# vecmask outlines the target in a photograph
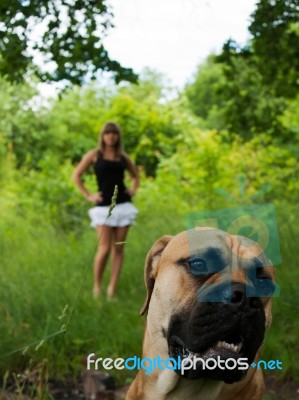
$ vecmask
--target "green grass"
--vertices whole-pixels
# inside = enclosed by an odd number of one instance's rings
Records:
[[[292,212],[287,208],[278,208],[278,222],[280,238],[280,243],[282,259],[282,264],[276,268],[277,276],[277,281],[280,287],[280,296],[273,298],[273,322],[268,334],[265,348],[263,356],[267,359],[279,359],[283,361],[283,368],[282,375],[290,374],[299,379],[299,368],[298,364],[299,348],[298,338],[299,328],[299,321],[298,317],[299,311],[299,305],[298,301],[299,293],[299,270],[298,266],[299,230],[297,223],[298,219],[298,212]]]
[[[158,213],[154,215],[149,211],[140,214],[135,225],[130,231],[126,246],[126,258],[117,293],[117,301],[108,302],[104,295],[98,300],[92,299],[92,263],[97,244],[95,232],[86,225],[82,225],[82,230],[80,234],[58,232],[53,227],[32,223],[28,220],[7,217],[0,225],[0,248],[2,256],[2,272],[0,278],[0,374],[19,372],[27,369],[41,368],[41,363],[45,363],[50,377],[62,378],[67,375],[77,375],[86,369],[85,357],[92,352],[101,357],[128,357],[134,355],[140,356],[144,321],[139,312],[145,296],[143,277],[144,260],[147,252],[155,240],[165,234],[172,234],[184,229],[184,218],[170,213]],[[299,271],[297,265],[298,229],[295,223],[287,218],[289,214],[284,210],[279,210],[279,222],[283,265],[276,270],[281,290],[281,296],[273,299],[273,325],[269,331],[263,356],[264,359],[277,358],[283,361],[284,371],[278,375],[290,374],[299,380],[298,357],[299,353],[298,334],[299,330],[298,309],[298,293]],[[128,383],[136,373],[126,371],[112,371],[119,383]],[[76,298],[77,300],[62,343],[61,330],[66,323]],[[40,339],[54,334],[55,335],[41,344]],[[109,265],[104,280],[107,286],[109,271]],[[77,297],[87,269],[86,279]],[[265,400],[275,399],[268,396]],[[62,315],[67,305],[66,313]]]
[[[169,229],[169,221],[164,221],[167,227],[154,219],[149,220],[144,230],[146,218],[141,216],[131,230],[127,241],[124,266],[117,293],[117,300],[109,302],[104,295],[95,301],[92,296],[92,264],[97,245],[96,233],[88,226],[82,226],[82,233],[78,235],[60,233],[49,226],[33,224],[18,218],[12,223],[9,218],[1,226],[2,272],[0,280],[0,370],[2,376],[6,371],[15,372],[24,371],[30,363],[32,369],[45,359],[50,374],[59,378],[69,374],[75,375],[85,369],[85,357],[93,352],[100,357],[128,357],[134,355],[141,355],[141,347],[144,319],[138,315],[146,294],[143,279],[144,260],[147,252],[155,240],[166,232],[174,233],[181,228],[177,222],[171,222],[178,227]],[[71,317],[61,346],[62,333],[70,312],[76,300],[75,308]],[[125,383],[130,374],[120,371],[116,378]],[[104,276],[104,288],[108,284],[109,272],[109,264]],[[40,340],[54,334],[55,335],[41,344]],[[78,295],[83,280],[86,273],[86,278]],[[61,315],[67,305],[65,316]]]

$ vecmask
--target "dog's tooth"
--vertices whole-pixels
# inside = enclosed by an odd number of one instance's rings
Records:
[[[216,345],[216,347],[229,349],[230,350],[237,352],[241,349],[242,344],[241,343],[237,345],[236,345],[232,343],[231,344],[225,341],[218,341]]]

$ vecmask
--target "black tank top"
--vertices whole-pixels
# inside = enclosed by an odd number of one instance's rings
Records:
[[[94,169],[96,176],[98,187],[103,196],[103,202],[97,204],[97,206],[110,206],[115,186],[116,184],[118,187],[118,193],[116,201],[116,204],[127,202],[131,202],[131,197],[126,191],[126,187],[124,183],[124,173],[127,166],[126,158],[122,155],[120,160],[117,161],[104,159],[102,155],[99,155],[97,160],[94,165]]]

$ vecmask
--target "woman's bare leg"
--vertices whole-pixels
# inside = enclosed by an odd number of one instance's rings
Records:
[[[113,237],[113,242],[111,248],[111,252],[112,256],[111,261],[111,276],[109,286],[107,290],[107,294],[110,298],[114,296],[116,287],[120,274],[123,262],[124,256],[124,242],[126,238],[128,232],[129,226],[121,227],[114,228]]]
[[[94,261],[94,285],[93,290],[94,296],[100,295],[102,277],[104,272],[109,254],[111,248],[112,232],[112,228],[104,225],[105,226],[97,226],[96,228],[99,240],[99,244],[97,252]]]

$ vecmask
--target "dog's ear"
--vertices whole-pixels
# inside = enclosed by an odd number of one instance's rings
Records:
[[[154,243],[147,255],[145,263],[145,268],[144,275],[145,283],[147,291],[147,296],[143,305],[140,312],[140,315],[144,315],[144,314],[148,308],[153,290],[157,273],[157,269],[161,255],[166,246],[172,238],[172,236],[166,235],[161,238]]]

